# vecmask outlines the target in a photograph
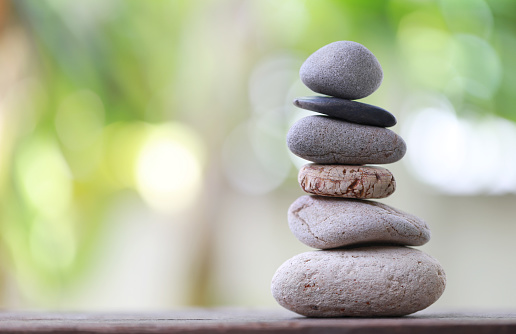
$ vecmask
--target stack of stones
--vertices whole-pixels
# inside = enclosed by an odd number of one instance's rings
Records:
[[[406,145],[401,137],[387,128],[396,124],[396,118],[387,111],[375,106],[353,101],[368,96],[378,88],[383,78],[383,71],[377,59],[367,48],[355,42],[341,41],[324,46],[309,57],[301,67],[300,74],[303,83],[312,90],[327,96],[297,98],[293,103],[298,107],[327,115],[310,116],[300,119],[289,131],[287,138],[288,147],[295,154],[314,163],[301,167],[298,180],[303,190],[311,194],[300,197],[289,207],[288,220],[291,231],[303,243],[318,250],[300,254],[286,261],[276,272],[272,281],[272,294],[279,304],[292,311],[309,317],[376,316],[402,316],[424,309],[436,301],[444,291],[446,278],[443,269],[435,259],[417,249],[406,247],[423,245],[430,240],[430,230],[422,219],[371,199],[385,198],[395,192],[395,180],[390,171],[377,165],[392,163],[401,159],[406,151]]]

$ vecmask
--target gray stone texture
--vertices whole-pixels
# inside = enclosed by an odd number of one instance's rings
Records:
[[[406,144],[401,137],[389,129],[378,127],[351,123],[324,116],[307,116],[297,121],[290,129],[287,135],[287,144],[290,150],[298,156],[309,161],[322,164],[348,164],[352,165],[369,164],[384,164],[396,162],[402,158],[406,151]]]
[[[390,195],[395,191],[396,185],[394,177],[390,171],[384,168],[375,166],[335,165],[307,164],[300,169],[298,176],[298,180],[301,187],[305,192],[317,195],[325,196],[351,198],[366,199],[375,199],[384,198]]]
[[[314,52],[302,65],[300,69],[300,76],[303,83],[309,88],[315,92],[323,94],[351,100],[363,98],[373,93],[381,84],[383,77],[383,72],[380,64],[374,55],[365,47],[358,43],[350,41],[338,41],[327,45]]]
[[[381,203],[373,201],[333,198],[307,195],[298,198],[290,207],[288,211],[288,224],[293,234],[303,243],[313,248],[326,249],[362,244],[369,244],[388,243],[413,246],[419,246],[429,242],[431,235],[430,229],[425,221],[415,216]]]
[[[436,301],[444,291],[446,282],[445,274],[439,263],[432,257],[418,250],[400,246],[378,246],[331,250],[322,250],[303,253],[295,256],[282,264],[273,277],[271,291],[278,303],[287,309],[308,317],[346,317],[402,316],[424,309]]]

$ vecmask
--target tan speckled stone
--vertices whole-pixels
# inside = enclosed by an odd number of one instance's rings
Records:
[[[436,301],[444,292],[446,281],[444,271],[438,262],[430,256],[416,249],[398,246],[383,246],[379,247],[365,247],[346,249],[313,251],[300,254],[286,261],[276,272],[272,280],[271,291],[278,303],[287,309],[308,317],[340,317],[351,316],[362,317],[385,316],[402,316],[424,309]]]
[[[366,199],[375,199],[384,198],[390,195],[395,191],[396,185],[394,177],[390,171],[384,168],[372,166],[334,165],[307,164],[300,169],[298,176],[298,180],[301,187],[305,192],[317,195],[325,196],[351,198]]]
[[[288,211],[288,224],[294,235],[302,242],[311,247],[323,249],[335,248],[363,243],[393,243],[402,245],[419,246],[429,242],[431,235],[430,230],[425,221],[415,216],[378,202],[366,200],[346,199],[315,196],[301,196],[290,207]]]

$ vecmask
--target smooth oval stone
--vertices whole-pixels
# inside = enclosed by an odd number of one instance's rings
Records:
[[[294,105],[300,108],[328,115],[348,122],[383,127],[389,127],[394,126],[397,122],[396,118],[391,113],[386,110],[376,106],[368,104],[339,98],[324,96],[312,96],[308,97],[299,97],[294,100]]]
[[[299,169],[298,180],[301,187],[304,191],[312,194],[324,196],[365,199],[384,198],[390,195],[395,191],[396,185],[394,177],[390,171],[382,167],[368,166],[344,165],[332,165],[308,164]]]
[[[352,165],[369,164],[384,164],[396,162],[402,158],[406,151],[406,145],[403,139],[391,130],[385,128],[351,123],[325,116],[307,116],[297,121],[290,129],[287,135],[287,144],[291,152],[302,158],[316,163],[327,164],[348,164]]]
[[[346,316],[363,317],[386,316],[402,316],[424,309],[436,301],[442,294],[445,288],[446,280],[444,270],[434,258],[418,250],[400,246],[379,246],[347,249],[313,251],[300,254],[286,261],[276,272],[272,280],[272,293],[277,302],[284,307],[299,314],[310,317],[342,317]]]
[[[351,100],[363,98],[373,93],[381,84],[383,77],[383,72],[380,64],[374,55],[365,47],[358,43],[350,41],[338,41],[327,45],[314,52],[302,65],[300,69],[300,76],[303,83],[312,90],[319,93]]]
[[[322,197],[306,195],[298,198],[288,209],[288,224],[293,234],[303,243],[314,248],[327,249],[367,243],[390,243],[413,246],[419,246],[429,242],[431,235],[430,229],[425,221],[415,216],[381,203],[365,200],[358,200]]]

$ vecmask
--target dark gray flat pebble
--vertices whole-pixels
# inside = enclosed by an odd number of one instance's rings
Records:
[[[396,118],[389,112],[379,107],[373,105],[334,97],[324,96],[312,96],[308,97],[299,97],[294,100],[294,105],[300,108],[313,111],[324,114],[353,123],[383,127],[389,127],[394,126],[397,122]]]

